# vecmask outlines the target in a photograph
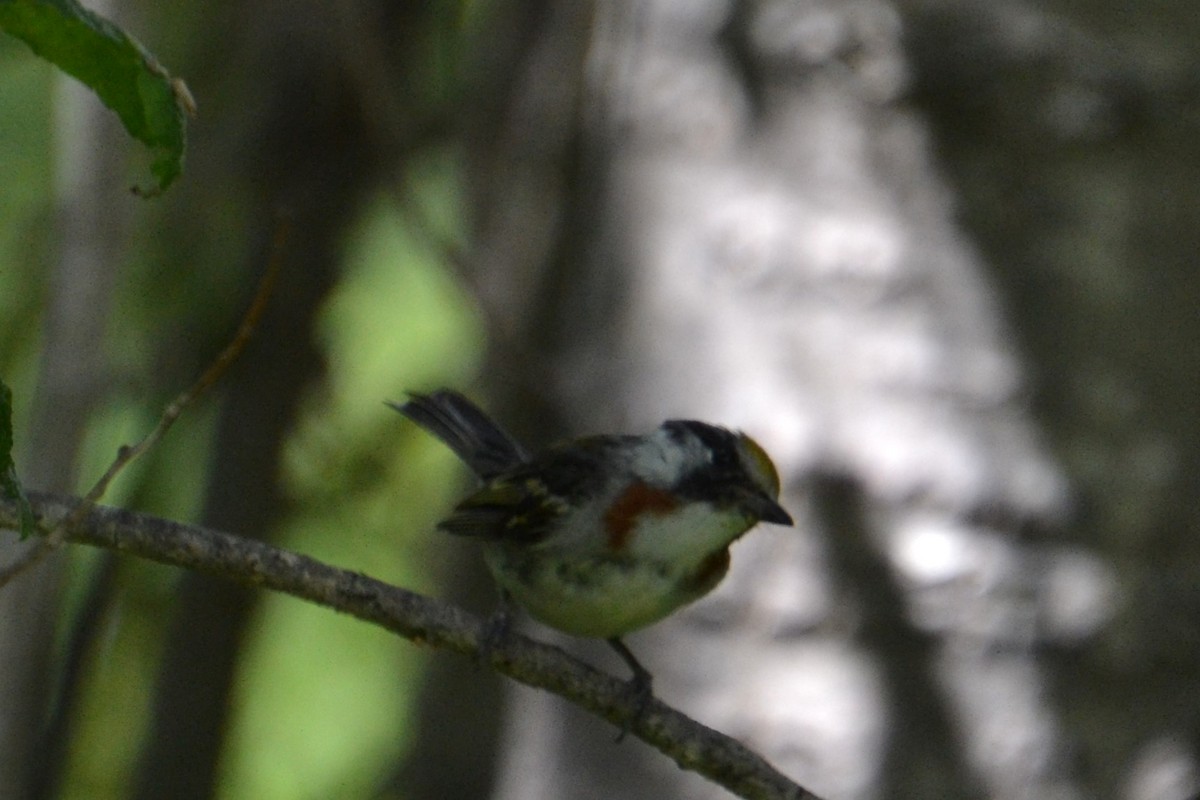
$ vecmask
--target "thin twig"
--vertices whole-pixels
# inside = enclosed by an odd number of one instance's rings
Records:
[[[233,338],[199,378],[164,410],[155,428],[136,444],[119,448],[117,457],[85,497],[74,513],[63,522],[68,527],[80,521],[104,495],[114,478],[130,463],[160,441],[187,408],[218,381],[244,350],[259,322],[274,288],[283,258],[283,250],[291,225],[283,218],[277,225],[267,266],[250,305],[245,313]]]
[[[232,339],[195,382],[172,401],[164,410],[156,426],[137,443],[118,447],[117,456],[100,478],[69,515],[65,517],[36,544],[28,548],[0,571],[0,590],[18,575],[31,568],[64,542],[69,530],[80,523],[102,498],[117,475],[134,460],[159,442],[187,408],[218,381],[244,350],[263,314],[281,269],[285,244],[290,233],[290,221],[282,216],[276,226],[266,267],[253,298]]]
[[[94,505],[78,525],[63,528],[68,541],[97,546],[284,593],[346,613],[420,643],[486,660],[493,669],[525,684],[553,692],[636,736],[673,759],[679,766],[696,772],[739,796],[753,800],[819,800],[734,739],[710,729],[653,698],[640,712],[624,681],[605,674],[558,649],[512,632],[489,636],[486,622],[448,604],[251,539],[117,509]],[[41,526],[55,527],[77,512],[78,500],[35,493],[29,497]],[[0,502],[0,527],[16,524],[18,512],[15,502],[4,500]]]

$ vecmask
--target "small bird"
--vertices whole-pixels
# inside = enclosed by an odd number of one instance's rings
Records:
[[[457,391],[441,390],[428,394],[411,394],[409,402],[387,404],[441,440],[473,470],[484,485],[466,498],[438,526],[443,532],[482,540],[485,560],[504,600],[513,600],[539,622],[572,635],[605,639],[633,671],[632,690],[642,706],[650,698],[652,677],[620,639],[623,635],[656,622],[710,592],[724,577],[730,565],[729,546],[759,521],[792,526],[793,520],[778,502],[781,480],[764,448],[745,434],[694,420],[670,420],[646,435],[595,435],[569,441],[532,456],[481,409]]]

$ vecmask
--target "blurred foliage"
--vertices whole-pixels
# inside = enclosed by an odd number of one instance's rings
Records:
[[[21,442],[22,421],[28,411],[21,402],[31,384],[40,334],[38,317],[45,289],[45,275],[49,258],[53,176],[51,164],[51,133],[53,70],[13,38],[0,36],[0,100],[4,105],[4,113],[0,113],[0,221],[0,321],[0,370],[17,397],[14,422],[18,448]]]
[[[411,388],[462,383],[481,357],[481,330],[457,288],[387,200],[372,206],[346,246],[345,277],[329,301],[319,331],[329,362],[329,381],[310,401],[287,452],[287,481],[300,511],[279,538],[284,546],[421,591],[436,591],[439,562],[432,525],[460,490],[458,467],[449,453],[408,426],[381,402]],[[283,597],[269,597],[261,610],[255,640],[245,656],[224,796],[229,798],[364,797],[397,757],[411,732],[401,712],[410,704],[422,658],[413,645],[383,631]],[[427,217],[441,226],[454,225],[453,169],[442,162],[432,167],[418,194],[429,200]]]
[[[448,452],[406,424],[381,401],[402,396],[404,389],[463,383],[481,355],[479,326],[460,291],[385,198],[370,207],[347,243],[343,279],[326,306],[319,335],[329,363],[328,382],[312,393],[286,453],[286,480],[298,511],[276,538],[280,545],[417,590],[436,592],[439,562],[431,527],[461,486],[459,470]],[[378,629],[284,597],[266,597],[242,659],[222,796],[230,798],[362,797],[397,758],[410,735],[404,717],[423,658],[411,644]],[[148,715],[146,686],[153,684],[163,633],[162,608],[169,606],[173,572],[155,565],[129,564],[122,566],[122,602],[105,638],[105,654],[96,660],[67,797],[124,797]],[[157,456],[184,467],[188,485],[202,486],[208,425],[203,414],[176,427]],[[453,225],[453,165],[442,159],[418,193],[434,202],[426,211],[440,224]],[[145,491],[178,496],[179,472],[172,466],[172,480],[158,481],[146,473],[130,479]],[[127,408],[103,414],[108,430],[133,430],[153,420],[120,423],[138,413]],[[174,498],[192,512],[198,496]]]
[[[17,387],[19,398],[23,388],[29,385],[37,341],[36,316],[41,294],[33,270],[15,266],[36,267],[37,245],[45,243],[44,226],[50,204],[48,147],[49,105],[45,98],[52,71],[28,56],[23,47],[7,37],[0,37],[0,97],[10,100],[27,113],[0,113],[0,202],[0,292],[0,369],[2,400],[0,404],[0,486],[6,497],[22,496],[17,469],[13,461],[20,444],[20,430],[27,413],[20,402],[14,404],[9,382]],[[32,533],[32,518],[26,511],[27,524],[23,526],[22,537]]]
[[[454,457],[384,406],[383,400],[401,398],[405,390],[466,383],[481,358],[481,328],[468,301],[444,268],[437,243],[461,240],[456,153],[439,151],[414,166],[405,209],[386,194],[368,205],[345,243],[341,283],[329,298],[317,334],[328,364],[327,382],[310,393],[286,451],[286,485],[296,511],[275,539],[284,546],[418,590],[437,592],[440,560],[432,525],[463,485]],[[404,716],[425,656],[411,644],[370,626],[282,597],[266,597],[240,664],[234,716],[224,761],[223,798],[365,797],[414,735]],[[214,222],[199,227],[224,233],[182,251],[165,243],[164,228],[176,221],[169,205],[154,204],[134,213],[109,348],[115,380],[104,386],[85,444],[83,483],[93,481],[119,445],[138,439],[153,425],[166,402],[194,377],[190,352],[169,366],[154,362],[174,343],[200,338],[215,355],[241,309],[228,272],[231,252],[246,247],[242,200],[232,195],[226,205],[207,210]],[[73,552],[64,620],[71,620],[87,596],[86,587],[107,569],[116,570],[117,597],[88,662],[63,798],[125,798],[146,732],[177,570],[80,549]],[[13,387],[17,410],[32,391],[44,297],[55,253],[52,209],[56,203],[51,129],[54,72],[11,39],[0,43],[0,273],[0,372]],[[221,388],[186,414],[157,449],[122,475],[105,501],[184,520],[195,519],[208,475],[212,434]],[[13,422],[20,445],[21,413]]]

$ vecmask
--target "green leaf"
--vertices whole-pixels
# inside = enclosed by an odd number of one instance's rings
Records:
[[[20,535],[23,540],[36,532],[36,525],[31,508],[17,477],[12,455],[13,444],[12,417],[12,399],[11,390],[0,380],[0,495],[7,499],[14,500],[18,503],[21,518]]]
[[[157,181],[157,188],[148,193],[157,193],[166,189],[181,173],[184,154],[186,115],[193,112],[191,97],[182,81],[174,78],[137,42],[114,24],[79,5],[73,0],[0,0],[0,28],[27,43],[37,54],[90,87],[107,106],[116,112],[131,135],[144,143],[152,152],[151,170]]]

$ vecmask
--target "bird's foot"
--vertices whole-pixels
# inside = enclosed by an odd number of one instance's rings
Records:
[[[607,642],[621,657],[630,668],[633,673],[626,690],[631,711],[624,721],[615,739],[616,744],[621,742],[642,718],[653,698],[653,676],[636,658],[619,638],[611,638]]]
[[[509,634],[512,629],[513,614],[511,605],[503,600],[499,606],[486,621],[474,660],[478,664],[485,664],[490,661],[491,654]]]

